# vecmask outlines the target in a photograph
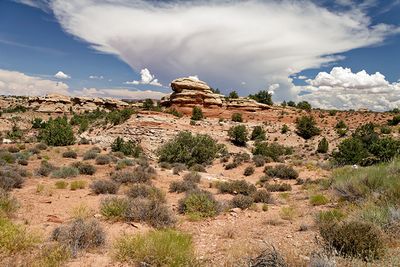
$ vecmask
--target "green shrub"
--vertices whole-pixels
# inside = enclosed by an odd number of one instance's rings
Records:
[[[187,170],[187,168],[185,164],[180,163],[177,163],[173,164],[173,166],[172,171],[174,175],[179,175],[180,172]]]
[[[387,126],[383,126],[380,128],[381,134],[390,134],[391,132],[391,128]]]
[[[176,117],[180,118],[183,117],[183,114],[174,108],[166,110],[166,113],[168,113],[175,116]]]
[[[208,135],[193,135],[189,132],[180,132],[179,134],[165,144],[161,146],[157,153],[159,157],[159,162],[178,163],[182,163],[191,166],[195,164],[208,164],[212,162],[216,157],[218,153],[221,149],[221,146],[213,139]]]
[[[55,183],[55,187],[58,189],[66,189],[68,186],[68,182],[61,180],[60,181],[56,181]]]
[[[71,158],[76,159],[78,155],[76,155],[78,154],[74,151],[68,150],[70,151],[67,151],[62,154],[63,158]]]
[[[86,152],[85,152],[83,156],[83,160],[97,159],[95,158],[97,157],[99,153],[95,151],[90,150]]]
[[[191,120],[195,121],[202,120],[204,117],[202,110],[200,107],[194,106],[196,107],[193,107],[192,111],[192,115]]]
[[[77,181],[72,181],[70,184],[70,190],[74,191],[78,189],[84,189],[86,186],[86,182],[82,180],[75,180]]]
[[[251,207],[254,202],[254,200],[252,197],[240,194],[234,196],[231,201],[231,206],[234,208],[246,209],[250,207]]]
[[[72,166],[78,169],[80,174],[85,175],[91,175],[95,174],[96,171],[96,167],[88,163],[82,162],[76,162],[72,164]]]
[[[343,212],[337,209],[333,209],[325,211],[320,211],[316,216],[316,221],[317,225],[320,225],[332,223],[337,223],[341,221],[345,218],[345,216]]]
[[[110,123],[114,125],[118,125],[123,123],[127,121],[131,117],[134,112],[132,109],[125,109],[121,110],[114,110],[106,115],[106,122]]]
[[[0,217],[0,255],[9,256],[13,255],[13,254],[22,252],[29,249],[33,248],[40,240],[37,236],[29,232],[21,225],[14,224],[12,221],[4,217]]]
[[[190,181],[172,181],[169,187],[169,192],[174,192],[179,193],[191,191],[197,189],[198,189],[197,184]]]
[[[342,137],[346,136],[347,132],[347,129],[345,128],[338,128],[340,129],[336,129],[336,133],[340,136],[338,137]]]
[[[297,179],[298,177],[298,173],[297,171],[293,169],[293,167],[282,164],[280,164],[273,167],[266,167],[265,172],[268,175],[272,177],[275,177],[283,179]]]
[[[266,139],[266,133],[262,126],[255,126],[251,134],[251,140],[253,140],[262,141]]]
[[[297,107],[297,108],[305,110],[310,111],[312,107],[311,108],[311,104],[306,101],[300,101],[302,102],[298,102]]]
[[[381,258],[385,252],[385,244],[383,236],[379,229],[374,225],[370,223],[355,221],[349,221],[351,222],[333,223],[329,223],[320,225],[319,230],[320,234],[328,246],[334,248],[339,253],[344,256],[360,258],[367,261]]]
[[[239,163],[235,162],[231,162],[233,163],[229,163],[225,165],[225,170],[228,170],[233,169],[239,166]]]
[[[233,113],[231,119],[233,122],[243,122],[242,114],[240,113]]]
[[[400,141],[394,139],[390,137],[386,137],[376,141],[370,145],[369,150],[380,162],[388,162],[398,155],[400,151]]]
[[[128,156],[132,156],[136,158],[139,157],[142,152],[142,148],[141,150],[140,146],[136,145],[130,140],[126,142],[120,137],[117,137],[114,141],[111,146],[112,151],[115,152],[122,152],[124,155]]]
[[[130,187],[126,193],[128,197],[133,199],[138,198],[145,198],[153,200],[160,203],[164,203],[166,202],[165,195],[163,191],[153,186],[144,184],[135,184]]]
[[[286,147],[275,142],[271,143],[263,142],[256,142],[253,150],[253,154],[256,155],[261,155],[265,157],[266,158],[270,158],[274,161],[279,161],[279,158],[284,155],[289,155],[293,153],[293,149],[289,147]]]
[[[75,139],[73,131],[71,126],[68,122],[67,117],[59,117],[55,119],[50,118],[48,122],[46,123],[44,128],[40,129],[38,138],[42,141],[48,145],[53,146],[66,146],[71,145],[75,143]]]
[[[275,183],[271,184],[267,183],[264,186],[268,191],[273,192],[282,192],[291,191],[292,189],[291,185],[287,183]]]
[[[254,167],[250,166],[249,166],[245,168],[243,175],[245,176],[249,176],[253,174],[254,174],[255,170]]]
[[[400,122],[400,115],[396,115],[390,120],[388,120],[388,125],[395,126],[399,124]]]
[[[327,153],[329,148],[329,144],[326,138],[325,137],[318,143],[317,152],[320,153]]]
[[[45,150],[49,147],[44,143],[40,143],[36,145],[35,144],[35,148],[39,150]]]
[[[361,140],[365,147],[367,148],[379,139],[379,135],[375,132],[375,125],[372,123],[368,123],[360,126],[356,129],[352,136],[354,138]]]
[[[323,195],[321,194],[318,194],[310,196],[310,204],[314,206],[324,205],[328,203],[329,201],[329,199]]]
[[[52,240],[59,242],[60,244],[69,248],[73,256],[76,257],[78,252],[81,250],[99,247],[105,245],[105,233],[99,223],[95,220],[90,220],[76,219],[70,223],[59,227],[55,228],[52,234]]]
[[[39,129],[44,128],[46,123],[44,122],[42,118],[34,118],[32,121],[32,128],[35,129]]]
[[[24,137],[24,132],[16,125],[14,123],[11,130],[7,132],[7,138],[12,140],[14,141],[18,140],[22,140],[23,135]]]
[[[79,170],[77,168],[69,166],[64,166],[52,172],[52,176],[56,178],[64,178],[62,179],[75,177],[79,174]]]
[[[284,124],[281,129],[281,134],[285,134],[290,130],[289,127],[285,124]]]
[[[220,209],[220,205],[215,199],[210,192],[201,190],[195,190],[187,193],[185,197],[179,201],[179,212],[188,215],[192,218],[197,218],[202,219],[200,218],[214,217],[219,213]]]
[[[206,172],[206,170],[204,166],[200,164],[196,164],[192,165],[189,169],[190,171],[195,172]]]
[[[236,125],[238,126],[233,126],[229,129],[228,134],[229,137],[233,144],[234,144],[238,146],[245,146],[247,141],[248,141],[248,133],[247,129],[245,125]]]
[[[14,197],[10,196],[10,194],[3,189],[0,188],[0,218],[5,215],[5,216],[9,216],[15,212],[18,209],[19,205],[17,201]]]
[[[262,90],[257,93],[253,95],[249,95],[249,98],[253,99],[258,102],[263,104],[272,105],[273,105],[272,96],[273,95],[269,92],[265,90]]]
[[[111,163],[111,159],[110,156],[106,155],[102,155],[100,154],[96,156],[96,160],[95,161],[97,165],[106,165]]]
[[[344,140],[338,145],[338,151],[333,152],[333,157],[336,162],[340,165],[351,164],[357,164],[369,156],[368,150],[364,147],[363,142],[359,139],[351,137]]]
[[[260,155],[254,155],[252,161],[253,159],[254,164],[256,167],[260,167],[264,166],[266,162],[265,163],[265,159],[264,156]]]
[[[273,203],[273,199],[271,193],[269,192],[265,189],[258,189],[258,190],[254,192],[252,196],[254,200],[255,203],[266,203],[268,204]]]
[[[320,129],[316,126],[316,122],[314,118],[311,116],[302,116],[296,120],[296,124],[297,134],[305,139],[309,139],[315,136],[320,134]]]
[[[113,197],[109,197],[102,200],[100,206],[100,211],[103,216],[108,219],[115,219],[113,220],[123,219],[130,203],[129,203],[128,199],[124,198]]]
[[[193,266],[194,258],[194,251],[191,236],[187,234],[181,233],[175,230],[164,230],[162,231],[151,231],[144,234],[132,235],[124,235],[116,240],[114,244],[114,256],[117,260],[137,265],[144,264],[151,266]]]
[[[221,182],[217,183],[217,187],[220,193],[225,194],[223,193],[234,194],[252,195],[256,190],[256,187],[252,184],[244,180],[235,180],[231,181]]]
[[[154,103],[152,99],[145,99],[142,105],[144,110],[153,110],[154,106]]]
[[[120,170],[124,169],[129,166],[133,166],[134,165],[134,161],[130,159],[119,159],[115,167],[116,170]]]
[[[236,99],[240,97],[239,96],[237,92],[235,91],[233,91],[229,93],[228,98],[232,99]]]
[[[109,180],[95,180],[90,186],[90,187],[95,194],[116,194],[119,188],[119,184]]]
[[[336,129],[346,129],[348,128],[344,121],[342,120],[340,120],[335,126]]]

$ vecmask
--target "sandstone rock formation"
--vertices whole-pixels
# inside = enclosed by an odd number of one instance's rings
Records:
[[[254,100],[247,98],[228,99],[223,95],[214,93],[206,83],[195,78],[188,77],[186,78],[180,78],[171,82],[172,94],[169,95],[162,98],[160,103],[164,106],[179,106],[184,107],[201,106],[209,108],[217,107],[231,109],[239,109],[247,111],[256,111],[271,108],[267,105],[259,103]]]

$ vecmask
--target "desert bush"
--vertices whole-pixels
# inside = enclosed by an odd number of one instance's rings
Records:
[[[52,171],[56,170],[56,167],[47,161],[46,160],[42,160],[40,166],[36,171],[37,175],[41,176],[45,176],[45,177],[49,176]]]
[[[255,126],[251,134],[251,140],[253,140],[262,141],[266,139],[266,133],[262,126]]]
[[[324,205],[328,203],[329,201],[329,199],[325,196],[322,194],[317,194],[310,196],[310,204],[314,206]]]
[[[380,230],[374,224],[357,221],[349,221],[350,222],[320,224],[319,231],[321,236],[326,243],[327,246],[333,248],[342,255],[350,257],[357,257],[367,261],[369,260],[378,259],[384,255],[385,249],[385,243],[384,238]]]
[[[201,175],[196,172],[192,171],[192,172],[186,174],[183,178],[184,181],[195,183],[200,183],[201,177]]]
[[[325,211],[321,211],[318,213],[317,214],[315,219],[317,225],[320,225],[332,223],[337,223],[341,221],[345,218],[345,215],[341,210],[337,209],[332,209]]]
[[[180,172],[187,170],[187,168],[185,164],[180,163],[177,163],[173,164],[173,166],[172,171],[174,175],[179,175]]]
[[[159,165],[160,168],[163,169],[169,170],[173,168],[171,164],[167,162],[160,162]]]
[[[55,187],[58,189],[66,189],[68,186],[68,182],[61,180],[60,181],[56,181],[55,183]]]
[[[255,170],[254,167],[250,166],[249,166],[245,168],[243,175],[245,176],[249,176],[253,174],[254,174]]]
[[[233,169],[239,166],[239,163],[235,162],[232,162],[225,165],[225,170],[228,170]]]
[[[35,148],[39,150],[45,150],[49,147],[44,143],[39,143],[35,145]]]
[[[113,142],[111,146],[111,150],[114,152],[121,152],[125,155],[128,156],[132,156],[136,158],[139,157],[142,152],[142,149],[132,141],[131,140],[127,141],[124,141],[121,137],[117,137]]]
[[[23,136],[24,136],[24,132],[14,123],[11,130],[7,132],[6,137],[9,139],[14,140],[12,141],[22,140]]]
[[[55,146],[66,146],[71,145],[75,143],[75,139],[73,131],[71,126],[68,122],[67,117],[59,117],[55,119],[50,118],[46,124],[44,128],[40,129],[38,139],[42,141],[48,145]]]
[[[202,110],[200,107],[195,106],[194,108],[193,106],[191,120],[195,121],[202,120],[204,117]]]
[[[176,117],[180,118],[183,117],[183,113],[180,112],[174,108],[166,110],[166,113],[168,113],[175,116]]]
[[[382,126],[380,129],[381,134],[390,134],[391,132],[391,128],[387,126]]]
[[[103,216],[108,219],[119,220],[119,219],[123,219],[128,208],[130,204],[128,199],[124,198],[113,197],[109,197],[102,200],[100,206],[100,211]]]
[[[231,120],[234,122],[243,122],[242,114],[240,113],[233,113],[231,117]]]
[[[238,146],[245,146],[247,141],[248,141],[248,133],[247,129],[245,125],[235,125],[237,126],[232,126],[228,131],[228,135],[233,144],[237,145]]]
[[[18,209],[19,205],[17,201],[14,197],[10,196],[10,194],[6,191],[4,189],[0,188],[0,218],[5,215],[5,216],[9,216],[13,213]]]
[[[86,186],[86,181],[80,180],[75,180],[77,181],[72,181],[70,184],[70,190],[74,191],[78,189],[84,189]]]
[[[320,153],[327,153],[329,148],[329,144],[326,138],[325,137],[318,143],[317,152]]]
[[[91,175],[95,174],[96,171],[96,167],[88,163],[82,162],[76,162],[72,164],[72,166],[78,169],[80,174],[85,175]]]
[[[309,139],[312,137],[320,134],[320,129],[316,126],[316,122],[314,118],[311,116],[302,116],[296,120],[296,124],[297,134],[305,139]]]
[[[71,158],[76,159],[78,155],[77,154],[75,151],[70,150],[68,151],[67,151],[62,154],[63,158]]]
[[[233,99],[238,99],[239,97],[238,93],[235,91],[233,91],[229,93],[228,98]]]
[[[13,154],[7,151],[0,151],[0,161],[4,161],[6,163],[11,164],[15,163],[16,159],[16,155]]]
[[[234,196],[231,201],[231,206],[234,208],[246,209],[250,207],[254,203],[254,199],[250,196],[242,195],[243,194],[239,194],[235,196]]]
[[[89,220],[77,219],[68,224],[58,227],[53,230],[51,239],[58,242],[62,245],[69,247],[73,256],[76,257],[78,252],[81,250],[103,246],[105,242],[105,233],[99,223],[95,220]]]
[[[95,180],[90,186],[90,187],[95,194],[116,194],[119,188],[119,184],[109,180]]]
[[[22,252],[32,248],[40,241],[40,238],[36,235],[29,232],[21,225],[14,224],[12,221],[4,217],[0,217],[0,255],[5,256],[10,256],[16,253]]]
[[[220,193],[225,194],[223,193],[233,194],[237,194],[250,195],[256,191],[256,187],[252,184],[244,180],[235,180],[231,181],[221,182],[217,183],[217,187]]]
[[[250,155],[244,152],[239,152],[241,153],[234,154],[233,159],[234,162],[240,164],[244,162],[249,162],[250,160]]]
[[[130,187],[126,193],[128,197],[133,199],[138,198],[145,198],[153,200],[160,203],[165,203],[166,201],[164,192],[158,188],[150,185],[142,184],[135,184]]]
[[[70,166],[66,166],[62,167],[53,171],[52,173],[52,177],[59,178],[64,178],[62,179],[75,177],[79,174],[79,170],[77,168]]]
[[[150,266],[193,266],[194,258],[194,251],[191,236],[187,234],[181,233],[175,230],[171,230],[155,231],[151,231],[143,234],[131,235],[124,235],[116,240],[114,244],[114,256],[117,260],[137,265],[142,264]]]
[[[196,135],[193,135],[189,132],[180,132],[179,134],[165,144],[159,149],[157,153],[159,157],[159,162],[178,163],[182,163],[191,166],[195,164],[209,164],[216,158],[222,147],[213,139],[208,135],[204,135],[200,134]]]
[[[26,166],[28,165],[28,160],[21,158],[22,159],[18,159],[17,162],[19,165]]]
[[[220,205],[215,199],[210,192],[201,190],[195,190],[187,193],[185,197],[179,201],[179,206],[178,208],[179,212],[187,215],[194,219],[200,218],[214,217],[219,213],[220,209]]]
[[[396,115],[390,120],[388,120],[388,125],[395,126],[399,124],[400,122],[400,115]]]
[[[129,166],[133,166],[134,165],[134,161],[130,159],[121,159],[119,160],[118,160],[116,165],[115,168],[117,170],[121,170]]]
[[[169,192],[174,192],[179,193],[191,191],[197,189],[197,184],[190,181],[172,181],[169,187]]]
[[[282,164],[280,164],[273,167],[268,167],[265,169],[265,173],[270,176],[273,177],[275,177],[283,179],[297,179],[298,177],[298,173],[297,171],[293,169],[293,167]]]
[[[289,127],[285,124],[284,124],[281,129],[281,134],[285,134],[290,130]]]
[[[251,259],[249,264],[248,266],[256,267],[260,267],[265,266],[265,267],[269,266],[278,267],[287,267],[289,266],[286,262],[284,258],[275,248],[276,247],[270,246],[272,247],[265,250],[259,255],[253,259]]]
[[[310,109],[311,111],[311,104],[306,101],[301,101],[297,103],[297,108],[309,111]]]
[[[286,183],[275,183],[271,184],[267,183],[264,186],[268,191],[273,192],[283,192],[290,191],[292,190],[292,186],[290,184]]]
[[[204,166],[200,164],[196,164],[192,165],[189,169],[190,171],[195,172],[207,172]]]
[[[293,221],[297,214],[296,208],[293,206],[284,206],[286,207],[282,207],[280,211],[280,217],[285,220]]]
[[[85,152],[83,156],[83,160],[97,159],[95,158],[98,156],[98,152],[97,152],[90,150],[86,152]]]
[[[123,123],[127,121],[132,115],[135,112],[131,109],[124,109],[122,110],[114,110],[106,115],[106,122],[114,125],[118,125]]]
[[[394,139],[390,137],[387,137],[377,140],[368,147],[369,151],[377,158],[379,162],[388,162],[390,161],[400,153],[400,141]]]
[[[262,90],[257,93],[253,95],[251,94],[250,93],[249,98],[253,99],[258,102],[263,104],[272,105],[273,105],[272,96],[272,94],[266,90]]]
[[[255,203],[265,203],[269,204],[273,202],[272,194],[265,189],[259,189],[253,193],[252,196],[254,200]]]
[[[102,155],[100,154],[96,156],[96,160],[95,161],[97,165],[106,165],[111,163],[111,159],[110,156],[106,155]]]
[[[256,142],[253,150],[253,154],[256,155],[261,155],[265,157],[266,158],[270,158],[274,161],[279,161],[279,158],[284,155],[289,155],[293,153],[293,149],[289,147],[286,147],[275,142],[271,143],[263,142]]]
[[[7,148],[8,152],[12,153],[16,153],[20,151],[20,149],[18,147],[14,146],[10,146]]]
[[[25,180],[26,174],[24,171],[17,166],[10,165],[6,166],[4,166],[0,167],[0,190],[2,189],[6,191],[9,191],[15,188],[21,188]]]
[[[261,167],[265,165],[266,161],[265,163],[265,157],[261,155],[254,155],[253,158],[254,165],[257,167]]]
[[[42,118],[34,118],[32,121],[32,128],[35,129],[39,129],[44,128],[46,123],[44,122]]]
[[[344,140],[338,145],[338,151],[337,151],[333,153],[333,157],[335,160],[339,165],[352,164],[356,164],[360,162],[369,156],[368,150],[365,148],[361,140],[359,139],[353,138],[349,138]]]
[[[149,183],[151,179],[154,175],[153,170],[151,167],[147,167],[137,166],[135,169],[131,170],[124,170],[118,171],[112,174],[111,177],[112,180],[119,183]]]

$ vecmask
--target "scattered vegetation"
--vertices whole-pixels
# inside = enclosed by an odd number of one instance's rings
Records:
[[[95,180],[90,186],[90,187],[95,194],[116,194],[119,188],[119,184],[109,180]]]
[[[231,202],[232,207],[237,208],[235,207],[242,209],[246,209],[250,207],[251,207],[254,202],[254,200],[251,196],[241,195],[243,194],[239,194],[235,196],[234,196]]]
[[[273,105],[272,96],[272,94],[265,90],[262,90],[257,93],[253,95],[249,95],[249,98],[253,99],[258,102],[260,103],[269,105]]]
[[[65,152],[61,155],[65,158],[69,158],[76,159],[78,155],[77,154],[75,151],[69,150]]]
[[[254,174],[255,170],[254,167],[250,166],[249,166],[245,168],[243,175],[245,176],[249,176],[253,174]]]
[[[106,165],[111,163],[111,159],[110,156],[106,155],[103,155],[99,154],[98,156],[97,154],[95,161],[97,165]]]
[[[52,174],[53,177],[57,178],[61,178],[65,179],[66,178],[70,178],[78,176],[79,172],[80,171],[76,168],[71,166],[65,166],[63,167],[62,167],[53,171]]]
[[[253,154],[256,155],[261,155],[265,157],[266,158],[271,158],[274,162],[279,161],[280,157],[285,155],[289,155],[293,153],[293,149],[289,147],[286,147],[275,142],[271,143],[263,142],[256,142],[253,150]]]
[[[256,191],[256,187],[252,184],[244,180],[231,180],[233,181],[220,182],[216,184],[217,187],[220,193],[225,194],[225,193],[232,194],[242,194],[247,196],[251,195]]]
[[[233,122],[243,122],[242,114],[240,113],[233,113],[231,119]]]

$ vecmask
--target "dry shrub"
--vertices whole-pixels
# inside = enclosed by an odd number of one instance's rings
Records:
[[[119,184],[109,180],[95,180],[90,186],[90,187],[95,194],[116,194],[119,188]]]
[[[231,202],[232,207],[236,208],[245,209],[249,208],[254,202],[253,198],[249,196],[245,196],[245,195],[240,194],[235,196],[234,196]]]
[[[250,195],[256,191],[256,187],[252,184],[244,180],[235,180],[233,181],[221,182],[217,184],[217,188],[218,188],[220,193],[238,194],[249,195]]]

